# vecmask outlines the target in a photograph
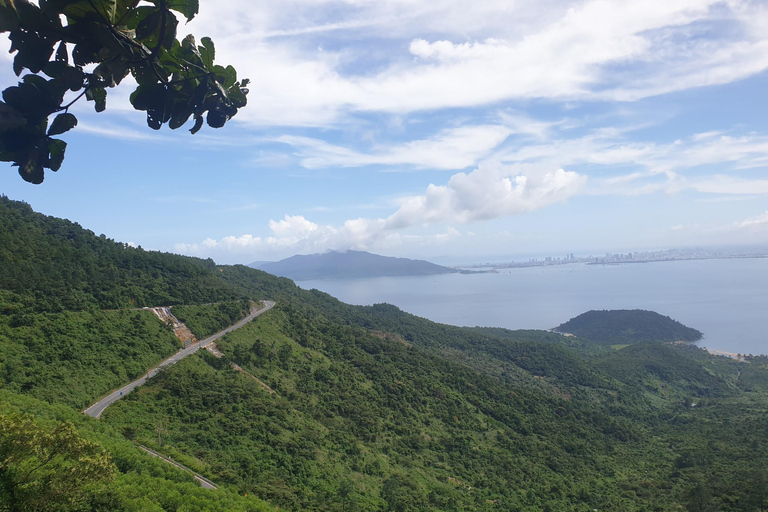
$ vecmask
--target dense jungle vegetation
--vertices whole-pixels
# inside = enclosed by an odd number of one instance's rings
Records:
[[[0,211],[0,510],[252,511],[275,510],[380,511],[605,511],[764,511],[768,503],[768,357],[739,361],[713,356],[693,346],[643,341],[615,351],[610,345],[624,344],[620,332],[612,343],[537,331],[450,327],[417,318],[389,305],[350,307],[321,292],[300,290],[290,281],[242,266],[218,266],[211,261],[145,251],[100,237],[72,223],[34,213],[28,205],[1,198]],[[252,300],[275,299],[277,307],[217,342],[222,359],[203,350],[169,368],[106,410],[100,421],[78,414],[92,401],[143,372],[180,346],[169,329],[150,313],[130,308],[167,305],[201,337],[242,316]],[[154,448],[219,484],[219,490],[200,489],[189,474],[145,454],[137,445]]]
[[[643,342],[654,342],[695,341],[701,339],[703,335],[700,331],[686,326],[668,317],[651,311],[639,310],[608,310],[596,311],[592,310],[584,313],[562,324],[555,329],[559,332],[569,333],[586,338],[598,343],[609,344],[629,344]]]

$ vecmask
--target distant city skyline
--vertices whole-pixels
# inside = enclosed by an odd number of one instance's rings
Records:
[[[524,257],[517,260],[512,259],[480,262],[464,265],[469,268],[480,267],[508,268],[555,265],[578,263],[608,264],[613,263],[640,263],[670,261],[708,259],[749,258],[768,258],[768,247],[759,246],[751,247],[709,248],[676,248],[648,251],[612,252],[608,251],[603,254],[594,253],[577,255],[573,252],[562,256]]]
[[[250,81],[249,105],[222,130],[153,132],[127,102],[131,84],[109,91],[107,112],[96,115],[89,103],[74,107],[81,123],[65,137],[69,144],[64,167],[37,187],[23,182],[9,164],[2,164],[0,191],[46,214],[68,218],[100,234],[147,248],[211,258],[221,263],[246,263],[337,249],[355,249],[442,262],[471,261],[493,254],[555,254],[768,243],[768,5],[759,1],[724,2],[711,0],[601,1],[437,2],[414,4],[400,0],[369,2],[278,0],[202,0],[199,16],[179,31],[215,40],[217,61],[234,65]],[[18,82],[11,65],[13,54],[0,51],[0,83],[4,89]]]

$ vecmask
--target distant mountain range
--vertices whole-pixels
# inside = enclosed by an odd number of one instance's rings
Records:
[[[388,276],[407,276],[430,275],[459,272],[458,270],[421,260],[416,260],[383,256],[361,251],[349,250],[345,252],[331,251],[323,254],[297,255],[275,262],[266,263],[256,262],[248,265],[278,276],[298,280],[381,277]]]

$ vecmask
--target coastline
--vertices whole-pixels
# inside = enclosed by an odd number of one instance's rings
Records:
[[[719,350],[707,348],[708,347],[703,347],[708,353],[715,355],[729,357],[735,359],[739,361],[745,361],[744,355],[736,353]]]

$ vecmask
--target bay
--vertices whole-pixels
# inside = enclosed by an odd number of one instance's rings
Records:
[[[460,326],[489,326],[513,329],[550,329],[588,310],[613,309],[642,309],[655,311],[702,331],[705,337],[697,345],[729,353],[768,354],[768,336],[766,328],[768,317],[768,259],[687,260],[611,265],[576,264],[508,269],[489,274],[448,274],[429,276],[385,277],[364,279],[318,280],[297,282],[304,289],[316,288],[350,304],[368,305],[385,302],[395,305],[405,311],[437,322]]]

